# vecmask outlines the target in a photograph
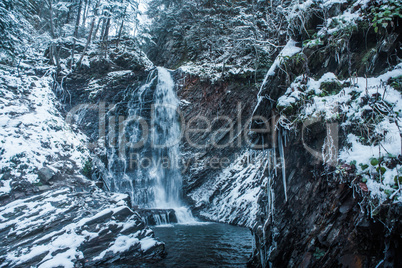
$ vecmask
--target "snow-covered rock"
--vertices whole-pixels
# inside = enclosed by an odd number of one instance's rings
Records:
[[[194,206],[201,208],[200,215],[212,220],[251,227],[254,224],[259,213],[262,209],[256,200],[263,196],[263,189],[266,187],[268,179],[264,171],[272,168],[273,158],[272,151],[261,151],[247,150],[238,156],[234,162],[226,168],[213,180],[209,180],[203,185],[190,194],[190,197],[197,202]]]
[[[50,180],[58,171],[78,175],[89,154],[85,144],[87,137],[71,126],[66,122],[57,107],[58,101],[52,90],[53,79],[50,74],[36,76],[34,66],[27,67],[23,70],[2,66],[0,70],[0,169],[1,173],[0,188],[0,195],[7,194],[22,183],[39,185]],[[43,183],[39,181],[38,171],[45,166],[47,171],[52,170],[53,175],[41,173]]]
[[[339,125],[339,129],[346,138],[345,146],[341,148],[336,156],[338,167],[337,173],[343,178],[352,174],[358,177],[356,181],[364,191],[368,191],[373,199],[378,199],[381,203],[389,199],[397,203],[402,202],[400,173],[401,169],[400,155],[401,151],[401,132],[399,124],[402,107],[402,98],[400,92],[391,84],[402,76],[402,64],[399,64],[389,71],[377,77],[368,78],[358,77],[339,81],[333,73],[325,73],[318,81],[312,78],[304,79],[302,75],[294,81],[283,96],[278,99],[277,106],[282,116],[279,122],[282,126],[291,130],[301,123],[305,124],[310,120],[331,122]]]
[[[0,267],[59,267],[76,267],[80,265],[90,266],[120,264],[124,263],[132,265],[140,261],[158,259],[164,254],[164,244],[156,240],[153,236],[153,231],[146,227],[141,217],[126,206],[127,195],[121,194],[109,194],[96,189],[91,192],[75,192],[68,188],[63,188],[56,191],[51,191],[25,199],[16,200],[0,208],[0,236],[2,243],[0,250]]]

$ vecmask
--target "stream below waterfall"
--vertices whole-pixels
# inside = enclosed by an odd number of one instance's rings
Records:
[[[252,238],[250,230],[247,228],[218,223],[200,223],[193,225],[180,224],[156,226],[152,227],[157,238],[166,243],[166,250],[168,254],[166,258],[157,263],[151,265],[150,267],[245,267],[252,251]]]

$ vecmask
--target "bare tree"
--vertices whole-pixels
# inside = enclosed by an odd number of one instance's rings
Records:
[[[53,64],[55,63],[57,67],[57,72],[59,72],[61,68],[60,65],[60,59],[59,52],[55,43],[54,40],[56,36],[55,36],[53,8],[52,0],[48,0],[48,1],[50,16],[49,21],[50,19],[49,25],[50,23],[50,31],[52,39],[52,42],[50,48],[50,58]]]
[[[82,5],[82,0],[79,1],[78,9],[75,26],[73,41],[73,44],[71,52],[71,57],[70,68],[71,70],[74,65],[74,55],[75,51],[76,43],[78,36],[78,32],[80,21],[80,17]]]
[[[90,29],[88,35],[86,44],[84,49],[82,53],[80,58],[77,63],[77,68],[80,66],[84,56],[87,50],[89,45],[91,42],[92,34],[94,27],[96,18],[98,14],[98,10],[100,2],[100,0],[98,0],[93,10],[93,17],[91,22]]]

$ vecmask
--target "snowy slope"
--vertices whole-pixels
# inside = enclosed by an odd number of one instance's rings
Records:
[[[49,73],[37,76],[31,66],[25,64],[21,70],[0,65],[0,168],[2,176],[0,182],[0,193],[11,192],[13,181],[35,183],[39,182],[37,172],[42,166],[53,165],[56,169],[66,165],[78,173],[88,155],[85,145],[86,137],[77,131],[73,131],[70,126],[66,123],[60,113],[56,108],[58,102],[51,89],[52,83],[52,78]]]

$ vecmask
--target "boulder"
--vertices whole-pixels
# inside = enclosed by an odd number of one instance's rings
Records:
[[[48,167],[44,167],[40,169],[39,168],[38,175],[39,179],[43,184],[47,184],[51,179],[53,179],[56,174],[56,172],[52,169]]]

